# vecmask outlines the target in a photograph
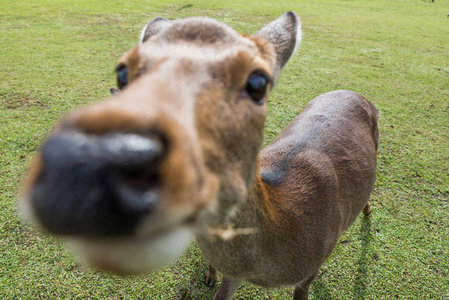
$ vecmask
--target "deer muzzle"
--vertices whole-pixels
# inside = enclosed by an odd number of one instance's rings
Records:
[[[144,215],[150,214],[158,200],[159,166],[164,154],[164,145],[159,137],[149,137],[133,134],[110,134],[98,136],[91,136],[81,133],[61,133],[50,138],[44,146],[41,153],[43,164],[42,172],[32,191],[32,204],[37,216],[45,228],[53,233],[63,235],[106,236],[116,236],[130,234],[134,229],[138,220]]]
[[[135,81],[111,99],[73,112],[66,116],[43,146],[32,167],[25,186],[22,208],[25,218],[50,232],[71,241],[72,247],[82,260],[101,268],[121,273],[135,273],[153,270],[176,258],[185,248],[194,234],[200,229],[206,218],[218,211],[217,201],[220,191],[219,176],[208,168],[201,145],[213,143],[203,141],[210,136],[198,134],[195,121],[196,93],[183,80],[174,88],[171,80],[162,80],[155,70]],[[170,64],[163,71],[171,70]]]

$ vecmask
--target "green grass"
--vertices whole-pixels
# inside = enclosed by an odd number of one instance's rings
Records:
[[[377,0],[255,1],[251,4],[239,0],[218,2],[198,0],[169,2],[141,0],[125,1],[52,1],[48,0],[18,1],[0,0],[0,252],[0,299],[94,298],[129,299],[212,299],[215,290],[203,286],[203,279],[207,266],[196,245],[192,244],[178,261],[158,272],[141,276],[124,278],[87,269],[66,251],[61,241],[33,229],[18,219],[16,206],[22,180],[32,156],[61,116],[76,107],[99,101],[108,96],[109,87],[114,86],[113,68],[120,55],[135,44],[142,26],[155,15],[173,18],[193,16],[208,16],[216,18],[243,32],[252,33],[287,10],[294,10],[302,17],[304,37],[299,53],[291,60],[270,100],[265,142],[270,142],[302,109],[309,100],[322,93],[337,89],[351,89],[363,94],[381,110],[377,184],[372,197],[373,213],[370,219],[359,218],[352,228],[343,235],[339,244],[320,272],[311,289],[311,299],[449,299],[449,17],[449,0],[437,0],[433,3],[416,0]],[[292,289],[268,290],[244,283],[237,292],[238,299],[289,299]]]

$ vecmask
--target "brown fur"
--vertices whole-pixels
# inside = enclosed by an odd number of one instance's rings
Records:
[[[292,11],[264,27],[257,36],[244,37],[219,22],[204,18],[195,18],[170,22],[162,18],[150,22],[144,33],[143,43],[129,51],[119,62],[119,68],[127,68],[129,84],[110,100],[75,112],[66,117],[54,135],[76,132],[99,137],[109,134],[127,133],[160,138],[164,146],[158,177],[161,194],[154,209],[141,220],[129,238],[160,236],[175,228],[193,227],[201,250],[211,266],[206,282],[211,287],[216,281],[216,268],[225,275],[215,299],[231,299],[242,280],[268,287],[296,286],[294,299],[306,299],[309,287],[320,267],[330,254],[342,232],[350,226],[362,210],[369,212],[368,200],[375,181],[377,140],[377,114],[372,105],[360,95],[347,91],[329,93],[313,99],[306,108],[279,136],[272,144],[259,153],[262,144],[267,101],[256,103],[247,92],[248,77],[256,72],[266,73],[268,84],[265,99],[295,47],[299,20]],[[29,191],[40,184],[38,179],[45,175],[45,166],[38,158],[30,176]],[[217,227],[233,228],[242,233],[231,240],[223,240],[209,234],[227,230],[210,230]],[[123,265],[112,260],[93,258],[91,262],[121,273]],[[24,201],[33,210],[33,197],[29,196]]]

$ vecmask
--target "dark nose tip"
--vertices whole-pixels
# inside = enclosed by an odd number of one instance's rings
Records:
[[[93,168],[108,165],[132,169],[152,162],[159,158],[163,150],[163,145],[159,138],[151,138],[133,134],[112,134],[104,136],[90,136],[79,133],[63,134],[55,136],[49,139],[42,150],[44,163],[50,168],[68,164],[81,165],[88,163]]]
[[[44,146],[42,150],[43,165],[43,173],[40,180],[33,189],[33,205],[40,220],[47,229],[56,234],[72,235],[76,234],[110,236],[122,235],[132,232],[142,216],[150,213],[156,202],[158,194],[159,174],[159,168],[165,149],[164,144],[159,136],[153,136],[149,137],[135,134],[112,134],[100,136],[91,136],[80,133],[65,133],[51,137]]]

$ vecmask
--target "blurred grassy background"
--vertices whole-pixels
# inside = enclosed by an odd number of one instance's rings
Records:
[[[204,286],[203,281],[207,266],[195,244],[191,245],[180,259],[157,273],[124,278],[87,269],[65,250],[61,241],[28,227],[17,216],[17,201],[22,180],[32,156],[61,116],[73,108],[99,101],[108,96],[110,87],[115,86],[114,65],[121,54],[136,44],[142,26],[153,17],[162,16],[170,19],[193,16],[207,16],[215,18],[244,33],[253,33],[286,11],[295,10],[303,21],[304,39],[299,51],[288,64],[270,100],[266,131],[266,143],[270,142],[302,109],[309,100],[322,93],[337,89],[350,89],[361,93],[378,107],[381,111],[378,180],[372,197],[373,213],[370,219],[360,218],[342,238],[335,251],[323,267],[311,290],[311,299],[449,299],[449,17],[449,0],[437,0],[433,3],[419,0],[387,0],[225,1],[216,2],[199,0],[165,2],[152,0],[112,1],[62,0],[0,1],[0,299],[93,298],[104,299],[212,299],[215,290]],[[289,299],[293,289],[268,290],[244,283],[237,292],[238,299]]]

